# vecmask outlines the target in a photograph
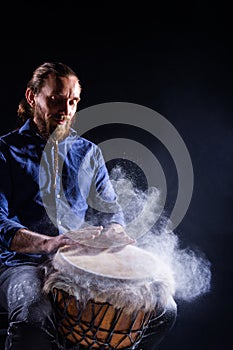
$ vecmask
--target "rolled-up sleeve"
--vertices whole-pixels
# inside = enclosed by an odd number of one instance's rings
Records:
[[[12,195],[11,175],[9,165],[7,161],[6,157],[0,149],[0,246],[3,250],[10,248],[11,242],[17,230],[21,228],[26,228],[19,221],[16,215],[10,212],[9,207],[9,202]]]

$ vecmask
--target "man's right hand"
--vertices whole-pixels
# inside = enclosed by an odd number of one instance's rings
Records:
[[[100,235],[103,228],[102,226],[90,226],[83,228],[76,231],[66,231],[68,232],[55,237],[47,237],[47,239],[44,244],[45,244],[45,249],[47,253],[52,253],[57,251],[60,247],[67,246],[77,246],[81,245],[85,241],[94,239]]]

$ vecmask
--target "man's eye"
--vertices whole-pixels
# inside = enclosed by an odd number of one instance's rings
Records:
[[[73,99],[75,100],[71,100],[70,103],[71,106],[76,105],[78,103],[77,99]]]
[[[50,97],[50,102],[53,104],[57,104],[55,105],[63,103],[63,98],[58,96],[53,95],[51,96]]]

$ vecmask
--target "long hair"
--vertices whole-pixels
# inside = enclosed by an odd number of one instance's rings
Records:
[[[33,73],[31,78],[27,84],[27,88],[30,88],[34,94],[38,94],[43,87],[48,76],[52,74],[56,77],[66,77],[71,75],[76,77],[80,85],[80,83],[77,74],[68,66],[66,64],[59,62],[46,62],[36,68]],[[19,118],[18,121],[18,126],[21,126],[28,119],[33,118],[33,112],[31,107],[28,103],[25,97],[23,97],[18,106],[17,113]]]

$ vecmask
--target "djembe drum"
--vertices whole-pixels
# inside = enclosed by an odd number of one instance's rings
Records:
[[[161,313],[168,299],[174,291],[173,279],[169,268],[147,251],[132,245],[128,245],[118,249],[89,249],[85,247],[81,250],[67,247],[60,248],[54,257],[52,263],[54,270],[49,273],[44,284],[44,291],[52,295],[58,327],[58,331],[64,340],[74,344],[79,344],[80,349],[133,349],[141,340],[147,328],[149,321]]]

